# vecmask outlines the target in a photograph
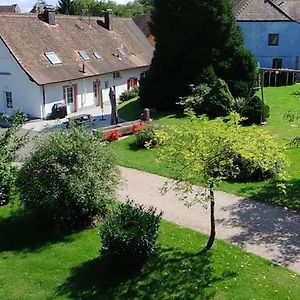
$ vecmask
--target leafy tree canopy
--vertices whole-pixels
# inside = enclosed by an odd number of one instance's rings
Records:
[[[164,144],[160,149],[160,160],[169,166],[176,178],[175,184],[170,187],[181,193],[182,191],[183,199],[187,200],[186,196],[189,192],[193,192],[193,184],[200,183],[203,188],[197,191],[192,201],[186,204],[191,205],[196,202],[205,202],[209,201],[211,204],[211,235],[207,247],[208,249],[212,246],[215,234],[214,221],[214,190],[217,183],[224,180],[235,178],[244,177],[244,172],[256,172],[258,168],[274,177],[278,176],[282,178],[286,162],[286,158],[283,147],[276,142],[266,131],[257,126],[243,127],[239,125],[240,119],[239,114],[232,114],[229,120],[225,122],[220,118],[210,121],[206,117],[196,118],[192,113],[188,119],[179,126],[170,127],[166,132],[164,136]]]
[[[122,17],[132,17],[139,14],[145,14],[150,12],[152,6],[151,1],[147,0],[136,0],[127,4],[118,4],[113,1],[108,1],[86,0],[59,0],[58,5],[58,9],[61,14],[78,15],[103,16],[104,11],[107,9],[112,9],[115,16]]]

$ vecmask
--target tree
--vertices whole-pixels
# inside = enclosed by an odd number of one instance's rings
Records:
[[[102,16],[103,16],[106,9],[112,9],[115,16],[120,17],[134,17],[135,15],[149,13],[151,9],[151,6],[149,2],[142,3],[139,1],[130,2],[126,4],[118,4],[113,1],[107,1],[85,0],[59,0],[59,12],[63,14],[76,15]]]
[[[171,127],[165,132],[164,145],[160,149],[160,160],[168,165],[172,169],[172,173],[175,174],[175,184],[171,186],[165,186],[165,191],[172,188],[178,192],[182,193],[182,199],[185,200],[187,205],[191,205],[197,202],[210,202],[210,214],[211,230],[208,242],[206,246],[207,250],[211,248],[214,242],[216,232],[214,210],[215,202],[214,191],[217,183],[224,180],[243,176],[243,170],[240,163],[241,159],[247,162],[247,172],[251,168],[255,171],[258,167],[266,172],[268,171],[273,177],[278,176],[282,176],[286,159],[284,152],[284,148],[275,142],[267,132],[257,126],[247,127],[243,127],[239,125],[240,117],[236,114],[232,114],[229,120],[225,122],[220,118],[210,121],[205,117],[197,118],[191,113],[188,118],[182,122],[181,126]],[[203,188],[195,192],[193,185],[195,183],[200,184]],[[187,196],[190,192],[194,192],[195,196],[192,200],[192,202],[188,200]]]
[[[102,134],[98,132],[94,132],[81,128],[73,127],[66,131],[60,131],[52,133],[47,140],[43,141],[35,152],[25,161],[20,170],[17,181],[20,192],[20,197],[22,202],[26,208],[40,216],[51,226],[56,227],[61,230],[77,229],[84,226],[90,225],[95,216],[104,216],[115,199],[115,194],[119,177],[119,172],[109,147],[103,139]],[[27,179],[30,173],[30,180]]]
[[[24,146],[27,140],[27,135],[19,135],[18,132],[25,120],[24,116],[20,111],[16,111],[12,117],[12,125],[4,132],[0,132],[0,205],[6,204],[10,199],[11,193],[14,188],[14,185],[17,171],[16,167],[13,163],[17,156],[17,151]],[[0,119],[6,119],[9,117],[5,116]]]
[[[73,15],[75,11],[74,2],[73,0],[59,0],[58,3],[58,9],[59,13],[63,14],[72,15]]]
[[[229,87],[231,92],[234,97],[247,95],[256,76],[256,64],[252,55],[244,49],[242,33],[236,22],[233,14],[231,0],[168,0],[164,1],[155,0],[152,15],[152,22],[151,29],[156,41],[156,47],[150,68],[141,84],[140,94],[142,102],[147,106],[153,106],[163,109],[175,108],[176,103],[180,97],[186,96],[190,92],[189,85],[203,83],[203,78],[208,70],[215,73],[216,77],[225,80]]]

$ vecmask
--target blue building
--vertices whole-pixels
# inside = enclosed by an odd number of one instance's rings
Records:
[[[238,22],[244,33],[245,46],[254,54],[261,68],[292,69],[300,69],[300,0],[234,0],[233,3],[235,15]]]

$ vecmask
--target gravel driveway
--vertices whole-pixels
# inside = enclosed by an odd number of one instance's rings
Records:
[[[216,192],[216,222],[217,238],[228,241],[249,251],[300,274],[300,213],[246,199],[222,192]],[[205,233],[209,234],[209,212],[202,205],[197,204],[190,208],[188,208],[181,202],[177,200],[178,198],[174,192],[169,192],[163,196],[160,192],[161,187],[168,179],[160,176],[121,167],[123,182],[118,194],[120,200],[124,201],[128,196],[136,202],[148,206],[154,206],[163,212],[163,218],[174,223]]]

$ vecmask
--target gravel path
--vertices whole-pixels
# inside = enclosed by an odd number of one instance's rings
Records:
[[[250,201],[224,192],[216,192],[216,222],[217,238],[228,241],[258,255],[290,269],[300,275],[300,213],[291,211],[254,201]],[[174,223],[205,233],[209,233],[209,213],[202,205],[197,204],[190,208],[188,208],[181,202],[177,200],[178,198],[175,193],[171,191],[164,195],[160,194],[160,189],[168,179],[160,176],[122,167],[121,169],[123,180],[122,185],[119,191],[119,199],[124,200],[128,197],[137,202],[146,206],[153,205],[163,212],[163,218]]]

